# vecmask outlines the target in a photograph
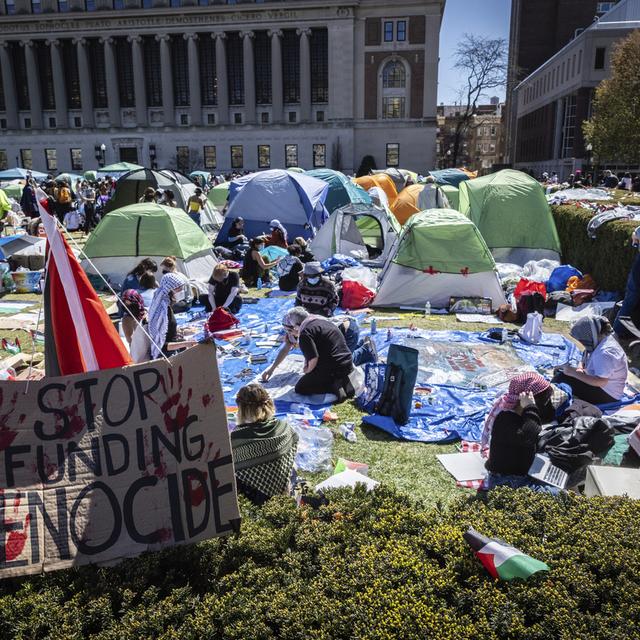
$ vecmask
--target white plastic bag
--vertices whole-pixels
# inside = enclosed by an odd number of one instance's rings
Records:
[[[530,312],[528,315],[524,326],[520,329],[519,334],[522,340],[529,343],[536,344],[540,342],[542,337],[542,324],[543,318],[541,314],[537,312]]]
[[[295,468],[302,471],[317,472],[328,470],[332,468],[332,456],[333,434],[331,430],[325,427],[317,427],[306,424],[300,419],[303,417],[289,414],[286,419],[296,432],[299,438],[295,460]]]
[[[343,282],[348,280],[358,282],[374,292],[377,290],[377,276],[371,269],[364,267],[351,267],[345,269],[342,274]]]

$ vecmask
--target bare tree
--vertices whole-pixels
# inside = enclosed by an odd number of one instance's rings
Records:
[[[469,129],[474,123],[474,117],[477,113],[479,103],[482,98],[487,96],[487,92],[505,86],[507,78],[507,68],[508,50],[506,40],[500,38],[494,39],[470,34],[466,34],[455,50],[455,68],[466,73],[466,85],[460,91],[460,114],[457,118],[453,132],[452,147],[451,152],[452,166],[456,166],[463,141]],[[481,123],[475,122],[476,126]]]

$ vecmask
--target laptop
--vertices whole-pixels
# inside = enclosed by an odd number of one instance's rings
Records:
[[[558,467],[552,464],[548,456],[536,454],[533,462],[528,472],[529,476],[546,484],[562,489],[566,488],[569,477],[567,473]]]

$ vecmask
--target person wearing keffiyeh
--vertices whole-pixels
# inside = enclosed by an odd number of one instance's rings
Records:
[[[154,359],[160,357],[163,352],[166,356],[166,344],[174,340],[177,334],[177,327],[176,320],[171,307],[175,300],[176,295],[181,295],[184,290],[184,277],[177,273],[169,273],[163,275],[159,286],[156,290],[148,312],[148,331],[153,341],[151,345],[151,355]]]
[[[146,313],[144,301],[142,297],[138,291],[134,289],[127,289],[122,294],[121,298],[122,304],[125,309],[123,314],[122,323],[122,328],[125,337],[130,346],[133,333],[140,322],[144,320]]]
[[[616,339],[609,321],[603,316],[581,317],[572,327],[570,331],[571,336],[582,344],[585,348],[581,365],[576,368],[565,364],[561,369],[561,373],[554,378],[554,382],[563,382],[571,386],[575,396],[592,404],[606,404],[618,401],[623,398],[628,372],[628,366],[626,354]]]
[[[514,377],[510,382],[508,391],[497,400],[487,418],[482,439],[483,446],[489,445],[488,459],[485,465],[488,472],[484,487],[488,489],[504,485],[515,488],[526,487],[536,490],[547,490],[527,475],[536,455],[538,438],[543,424],[553,418],[554,410],[551,404],[552,387],[548,381],[535,372],[527,372]]]

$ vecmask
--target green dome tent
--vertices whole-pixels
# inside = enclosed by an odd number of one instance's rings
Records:
[[[214,186],[210,189],[207,195],[208,200],[218,209],[222,211],[227,201],[229,190],[230,182],[224,182]]]
[[[216,263],[211,243],[203,232],[184,211],[152,203],[140,203],[124,207],[111,212],[104,217],[88,238],[84,250],[86,258],[80,263],[88,274],[102,273],[113,285],[119,287],[127,274],[144,258],[149,257],[160,263],[165,256],[176,256],[177,268],[190,279],[206,282],[210,278],[212,270]]]
[[[343,173],[329,169],[316,169],[305,172],[309,175],[325,182],[330,185],[325,202],[325,206],[330,214],[340,208],[350,204],[357,204],[372,205],[371,198],[366,191],[349,180]]]
[[[560,256],[560,243],[554,221],[542,187],[534,178],[522,172],[514,170],[503,170],[496,173],[472,180],[461,182],[459,188],[459,209],[475,223],[496,260],[500,262],[511,262],[522,265],[529,260],[551,259],[558,260]]]
[[[475,225],[467,217],[456,211],[448,209],[431,209],[413,215],[406,223],[382,270],[379,289],[373,304],[378,307],[394,307],[405,306],[422,308],[428,300],[434,308],[448,308],[451,297],[482,297],[491,298],[494,310],[505,301],[492,255]]]
[[[441,191],[444,193],[452,209],[459,210],[459,189],[451,185],[445,184],[440,186]]]

